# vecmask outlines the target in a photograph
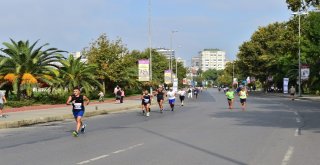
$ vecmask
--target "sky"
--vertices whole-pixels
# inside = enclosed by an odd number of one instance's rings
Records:
[[[9,0],[1,0],[0,19],[0,43],[9,42],[11,37],[14,41],[25,40],[32,42],[39,40],[39,46],[46,43],[50,43],[49,47],[53,47],[71,52],[80,51],[87,47],[103,33],[107,35],[109,39],[113,41],[120,38],[129,50],[145,50],[149,45],[148,39],[149,21],[149,10],[150,8],[152,48],[161,48],[171,48],[170,40],[172,31],[178,31],[172,35],[172,47],[176,51],[176,55],[186,60],[189,65],[191,61],[191,57],[198,55],[199,51],[209,48],[215,48],[226,51],[228,60],[234,60],[241,44],[246,41],[250,40],[251,35],[261,26],[265,26],[271,23],[287,21],[291,16],[291,12],[287,9],[287,5],[284,0]],[[152,3],[149,7],[149,1]],[[0,47],[4,47],[1,43]]]

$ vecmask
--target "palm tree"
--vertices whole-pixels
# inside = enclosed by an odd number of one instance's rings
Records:
[[[87,95],[96,87],[98,87],[102,90],[102,86],[100,83],[97,79],[97,69],[96,65],[88,64],[81,62],[81,57],[77,58],[72,57],[74,56],[69,56],[69,58],[65,60],[61,60],[60,62],[63,66],[60,70],[61,73],[60,78],[64,81],[61,84],[62,87],[67,88],[69,92],[73,90],[75,88],[83,88],[85,91]]]
[[[36,86],[39,82],[50,84],[55,81],[54,77],[58,76],[58,72],[56,68],[58,68],[57,62],[64,57],[58,53],[67,52],[54,48],[50,48],[43,50],[42,49],[50,44],[45,44],[35,49],[35,47],[38,41],[30,45],[28,40],[15,42],[14,40],[10,39],[11,43],[4,42],[3,44],[6,48],[0,50],[4,54],[0,55],[0,76],[4,80],[1,82],[12,84],[18,99],[21,99],[21,90],[26,90],[27,95],[31,96],[32,88]]]

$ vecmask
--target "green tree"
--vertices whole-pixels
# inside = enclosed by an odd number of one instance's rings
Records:
[[[119,82],[114,79],[115,75],[109,74],[112,73],[119,74],[119,72],[117,72],[118,68],[116,67],[109,67],[114,63],[118,63],[113,65],[115,65],[119,64],[119,59],[120,59],[127,54],[128,54],[128,50],[127,49],[122,42],[120,38],[114,41],[110,41],[106,35],[107,34],[102,34],[93,43],[90,43],[89,47],[84,49],[83,51],[83,55],[88,58],[88,63],[97,65],[97,69],[95,72],[98,77],[97,77],[103,84],[104,90],[105,92],[105,89],[106,85],[110,91],[112,89],[114,84]],[[112,70],[112,69],[116,69],[117,70]]]
[[[75,88],[83,88],[87,96],[92,91],[98,88],[102,90],[102,86],[101,84],[97,79],[96,73],[97,69],[96,65],[91,64],[87,64],[83,62],[80,61],[81,57],[77,58],[74,58],[71,54],[68,59],[59,61],[62,65],[63,66],[59,69],[61,73],[60,78],[64,81],[60,84],[62,88],[66,88],[70,92]]]
[[[55,69],[59,67],[55,64],[64,56],[58,53],[66,52],[55,48],[42,49],[50,44],[45,44],[37,48],[35,47],[38,41],[30,45],[28,41],[20,41],[16,42],[10,38],[11,43],[5,42],[2,44],[7,48],[1,49],[2,54],[0,57],[0,74],[3,80],[2,82],[13,85],[14,93],[17,93],[17,98],[20,99],[22,90],[24,90],[29,97],[32,93],[32,88],[42,83],[52,84],[55,80],[54,77],[58,76],[58,71]]]
[[[302,10],[309,8],[311,6],[315,7],[319,7],[320,3],[319,3],[320,1],[318,0],[286,0],[287,5],[288,3],[288,8],[293,11],[298,11],[300,9],[304,9]]]

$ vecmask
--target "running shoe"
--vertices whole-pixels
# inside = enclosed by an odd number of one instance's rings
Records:
[[[163,109],[160,109],[160,113],[163,113]]]
[[[74,137],[78,137],[79,136],[77,131],[73,131],[72,134]]]
[[[85,133],[86,124],[83,124],[80,131],[81,133]]]
[[[150,116],[150,112],[147,112],[146,115],[148,118]]]

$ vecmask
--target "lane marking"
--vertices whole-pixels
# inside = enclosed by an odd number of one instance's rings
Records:
[[[290,160],[292,156],[294,151],[294,147],[290,146],[283,159],[281,165],[288,165],[288,163]]]
[[[144,145],[144,143],[139,143],[141,144],[137,144],[124,149],[121,149],[113,152],[109,154],[102,155],[91,159],[87,160],[77,163],[78,165],[87,164],[92,162],[95,161],[111,156],[112,154],[116,154],[127,151],[140,146]]]

